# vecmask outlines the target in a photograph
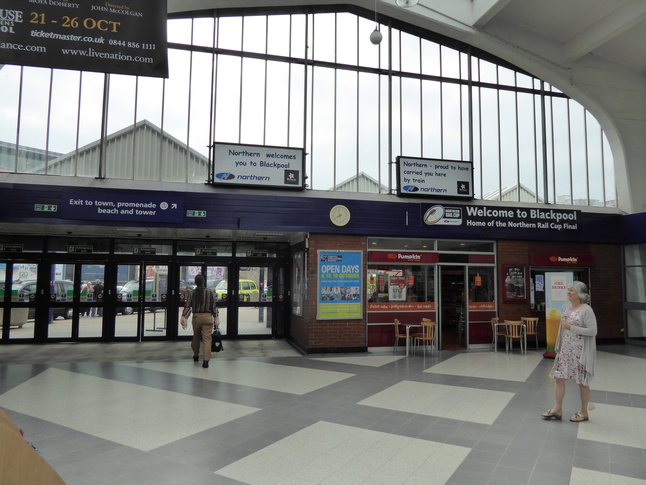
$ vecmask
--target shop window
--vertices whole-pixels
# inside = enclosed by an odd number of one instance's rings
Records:
[[[432,270],[421,266],[392,266],[381,265],[368,268],[367,281],[368,303],[405,303],[434,302],[434,282]]]
[[[495,310],[495,295],[494,272],[494,267],[478,267],[470,266],[468,280],[468,299],[470,311],[485,310]]]
[[[532,267],[530,270],[530,309],[538,311],[545,311],[546,291],[545,285],[547,280],[545,274],[549,272],[554,272],[561,273],[572,272],[574,281],[583,281],[589,288],[589,272],[588,268],[575,267]]]

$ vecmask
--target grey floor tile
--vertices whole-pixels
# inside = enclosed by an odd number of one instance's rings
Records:
[[[118,364],[131,359],[190,363],[188,342],[156,342],[140,344],[89,344],[80,351],[74,346],[43,346],[34,346],[30,361],[23,352],[0,352],[0,397],[52,366],[58,369],[219,401],[256,407],[259,411],[196,433],[147,452],[125,446],[9,409],[8,413],[70,485],[92,483],[98,485],[113,483],[162,484],[241,484],[213,472],[273,446],[322,421],[354,427],[354,436],[368,430],[397,441],[415,439],[462,447],[470,451],[446,483],[466,485],[493,484],[566,485],[574,466],[634,478],[646,477],[646,454],[645,450],[577,438],[578,427],[566,421],[543,421],[538,415],[552,404],[553,390],[546,376],[549,362],[541,361],[525,382],[518,382],[423,372],[439,362],[447,362],[459,352],[439,352],[433,359],[418,357],[404,358],[378,368],[353,364],[341,364],[302,356],[286,343],[269,341],[260,343],[230,342],[223,357],[230,360],[245,359],[285,366],[355,374],[349,378],[302,395],[271,391],[247,385],[210,381]],[[404,380],[508,392],[515,395],[492,425],[438,417],[356,404]],[[593,389],[593,402],[646,409],[646,395],[613,393]],[[566,390],[566,410],[576,409],[578,394],[572,386]],[[628,354],[643,360],[646,373],[646,349],[630,349]],[[178,416],[176,411],[158,419],[171,421]],[[620,355],[628,350],[617,347],[612,350]],[[127,396],[136,405],[137,395]],[[331,459],[326,466],[339,466]]]
[[[532,473],[531,469],[512,467],[498,465],[491,474],[491,479],[497,481],[500,483],[514,483],[519,484],[524,483],[528,483]]]
[[[632,463],[630,464],[611,464],[609,469],[610,473],[617,475],[624,476],[644,480],[646,476],[646,465],[642,464],[636,464]]]
[[[557,475],[545,473],[541,471],[534,471],[531,476],[528,485],[570,485],[570,473],[568,469],[569,472]]]
[[[489,475],[477,472],[471,472],[463,470],[458,470],[448,479],[447,485],[485,485],[491,482],[489,480]]]

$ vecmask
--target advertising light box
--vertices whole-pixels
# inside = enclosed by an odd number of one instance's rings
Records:
[[[404,196],[431,197],[473,198],[473,167],[471,162],[438,159],[416,158],[400,156],[396,158],[397,174],[397,196]]]
[[[214,143],[213,148],[213,172],[212,183],[217,185],[246,186],[261,188],[271,188],[304,189],[304,149],[251,145]]]

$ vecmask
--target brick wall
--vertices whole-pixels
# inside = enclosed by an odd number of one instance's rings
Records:
[[[591,280],[590,284],[591,304],[595,312],[599,329],[597,339],[624,339],[623,328],[623,294],[621,256],[621,246],[609,245],[591,245],[591,253],[594,257],[595,265],[591,271]]]
[[[503,302],[502,295],[504,291],[504,276],[501,272],[504,264],[520,264],[527,265],[529,272],[530,258],[531,253],[589,254],[593,256],[594,264],[589,270],[590,277],[589,288],[592,301],[591,303],[598,321],[598,340],[615,340],[620,338],[623,342],[622,289],[621,247],[617,245],[592,244],[544,243],[530,243],[523,241],[499,241],[497,245],[498,251],[498,290],[499,300],[498,313],[501,319],[519,320],[521,316],[539,316],[539,340],[545,340],[545,317],[537,312],[530,312],[530,302]]]
[[[593,244],[543,243],[520,241],[499,241],[497,245],[498,251],[498,314],[501,319],[519,320],[521,316],[539,316],[539,339],[544,345],[545,335],[545,317],[538,312],[531,312],[529,302],[503,302],[504,280],[502,273],[503,264],[526,265],[529,271],[531,253],[591,254],[594,259],[594,264],[590,269],[590,288],[592,303],[599,325],[597,340],[623,340],[621,265],[620,245]],[[367,348],[367,336],[365,320],[316,320],[318,277],[317,250],[360,250],[364,252],[362,276],[367,272],[366,237],[359,236],[311,235],[309,242],[307,268],[308,294],[303,307],[303,316],[291,316],[291,324],[290,335],[295,345],[306,353],[338,352],[363,350]]]
[[[308,294],[303,306],[303,317],[292,315],[290,335],[296,346],[306,353],[339,352],[346,350],[362,350],[367,348],[367,337],[365,319],[357,320],[317,320],[317,312],[318,266],[317,255],[319,250],[363,250],[363,257],[362,278],[366,274],[367,262],[365,236],[358,236],[318,235],[314,234],[310,236],[307,254],[307,272]]]

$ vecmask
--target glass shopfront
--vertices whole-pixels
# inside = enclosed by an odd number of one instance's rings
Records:
[[[439,349],[466,348],[490,343],[490,319],[496,313],[495,246],[493,242],[477,241],[417,240],[388,238],[368,239],[368,264],[366,278],[367,299],[368,347],[385,347],[393,345],[393,323],[396,318],[402,323],[417,324],[425,317],[437,322],[438,334],[438,345]]]
[[[538,312],[541,314],[545,311],[546,291],[546,273],[555,272],[572,272],[574,281],[581,281],[590,287],[590,272],[589,267],[593,265],[593,259],[590,255],[554,253],[556,254],[532,254],[529,275],[529,296],[530,308],[532,312]]]

